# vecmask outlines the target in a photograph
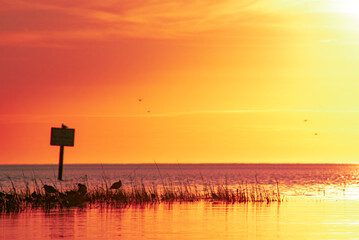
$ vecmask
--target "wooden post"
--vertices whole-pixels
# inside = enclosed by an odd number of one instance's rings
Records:
[[[63,164],[64,147],[64,145],[60,145],[59,163],[58,178],[58,180],[62,180]],[[62,123],[62,127],[60,128],[64,129],[67,129],[67,126],[63,124]]]
[[[59,163],[58,176],[58,180],[62,180],[63,164],[64,147],[62,144],[60,147]]]

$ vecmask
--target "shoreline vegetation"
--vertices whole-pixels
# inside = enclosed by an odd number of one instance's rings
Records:
[[[235,186],[229,186],[226,181],[222,184],[214,184],[203,179],[203,183],[200,186],[192,185],[187,181],[180,182],[179,184],[167,183],[162,180],[162,184],[158,185],[153,183],[151,186],[146,186],[142,183],[138,183],[132,179],[129,186],[120,186],[117,190],[110,187],[107,179],[104,176],[102,185],[89,188],[87,183],[75,185],[69,188],[63,189],[60,181],[60,187],[54,185],[39,184],[37,180],[33,178],[33,186],[31,189],[29,182],[25,181],[23,189],[16,189],[10,177],[11,188],[7,191],[0,191],[0,213],[22,212],[31,209],[40,209],[47,211],[54,209],[59,209],[95,207],[105,207],[122,208],[135,205],[156,204],[178,202],[193,202],[200,201],[232,203],[265,202],[265,203],[278,202],[282,202],[284,198],[280,193],[278,180],[270,190],[256,180],[255,184],[249,184],[246,182],[242,182]]]

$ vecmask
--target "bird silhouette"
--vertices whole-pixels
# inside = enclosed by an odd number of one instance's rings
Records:
[[[52,186],[46,185],[46,183],[43,187],[46,193],[51,193],[49,194],[53,193],[57,193],[58,191]]]
[[[39,197],[41,197],[41,195],[36,193],[36,191],[34,191],[33,193],[32,191],[31,197],[35,199]]]
[[[83,195],[87,193],[87,189],[86,185],[79,183],[78,186],[78,192]]]
[[[120,179],[119,181],[112,184],[110,188],[111,189],[119,189],[122,185],[122,183]]]
[[[141,98],[137,100],[141,102],[143,99]]]

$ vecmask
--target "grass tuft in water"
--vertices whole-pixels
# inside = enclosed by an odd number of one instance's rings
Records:
[[[280,202],[284,200],[280,194],[278,181],[276,180],[275,190],[268,190],[256,180],[256,184],[249,184],[246,182],[241,182],[235,187],[229,186],[226,178],[223,184],[215,184],[210,181],[207,182],[202,178],[203,183],[200,187],[195,185],[191,186],[188,180],[180,182],[175,185],[171,182],[166,184],[162,177],[162,184],[159,188],[154,182],[150,187],[142,183],[138,183],[132,179],[130,186],[125,186],[117,190],[109,189],[107,179],[101,185],[93,187],[90,190],[87,182],[85,183],[86,189],[85,191],[76,185],[68,189],[63,190],[62,186],[59,188],[53,184],[51,192],[48,187],[46,192],[44,187],[40,187],[37,180],[33,178],[34,187],[31,193],[28,181],[24,182],[25,187],[22,189],[17,189],[9,176],[11,186],[9,191],[0,191],[0,212],[20,212],[29,209],[40,208],[46,211],[55,208],[68,208],[77,207],[81,208],[94,206],[119,208],[133,205],[154,204],[176,202],[185,202],[204,201],[234,203],[261,202]]]

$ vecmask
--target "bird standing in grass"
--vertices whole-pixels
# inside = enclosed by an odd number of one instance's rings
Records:
[[[58,191],[52,186],[46,185],[46,183],[43,187],[46,193],[51,193],[49,194],[53,193],[57,193]]]
[[[119,181],[112,184],[110,188],[111,189],[119,189],[122,185],[122,183],[120,179]]]
[[[83,195],[87,193],[87,189],[86,185],[79,183],[78,186],[78,192]]]
[[[35,199],[39,197],[41,197],[41,195],[36,193],[36,191],[34,191],[33,193],[32,191],[31,197]]]

